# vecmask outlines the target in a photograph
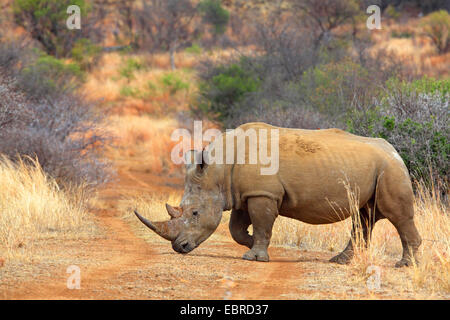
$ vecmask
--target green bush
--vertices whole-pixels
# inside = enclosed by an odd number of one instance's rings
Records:
[[[223,34],[225,31],[229,20],[230,14],[225,8],[223,8],[220,0],[204,0],[200,2],[199,7],[200,12],[202,13],[204,22],[211,24],[214,28],[214,34]]]
[[[171,95],[175,94],[179,91],[181,90],[185,90],[189,88],[189,84],[188,83],[183,81],[176,73],[168,73],[162,77],[161,81],[164,87],[169,91]]]
[[[127,97],[140,98],[141,94],[141,93],[138,88],[133,88],[129,86],[122,86],[120,90],[120,95],[124,97]]]
[[[214,69],[210,75],[199,84],[200,96],[200,100],[195,110],[211,115],[221,122],[231,115],[231,108],[243,100],[246,95],[250,93],[255,92],[259,89],[260,82],[252,72],[244,68],[241,64],[235,63],[228,66],[220,66]]]
[[[119,69],[119,73],[121,77],[127,79],[127,81],[131,81],[135,78],[134,73],[137,71],[142,70],[144,69],[144,65],[137,59],[131,58],[127,58],[124,63]]]
[[[411,32],[407,31],[395,31],[395,30],[391,32],[391,37],[396,38],[412,38],[413,34]]]
[[[31,37],[40,42],[47,54],[57,56],[67,56],[70,52],[76,40],[84,36],[80,30],[69,30],[66,25],[66,21],[68,17],[67,8],[71,5],[76,5],[80,7],[81,15],[85,19],[90,8],[86,0],[15,0],[13,4],[13,12],[16,23],[24,28],[30,33]]]
[[[427,177],[429,165],[436,170],[439,175],[446,176],[450,173],[448,170],[448,157],[450,153],[450,142],[448,132],[445,128],[436,128],[437,122],[435,118],[431,117],[430,120],[423,122],[418,122],[408,118],[406,120],[400,121],[389,131],[391,132],[398,131],[397,134],[400,134],[400,139],[404,142],[399,151],[407,166],[414,176],[419,177]],[[389,119],[394,122],[393,118]]]
[[[387,6],[384,12],[390,17],[395,20],[396,20],[400,17],[400,13],[395,9],[395,7],[391,4]]]
[[[434,171],[435,179],[439,176],[448,182],[450,172],[448,162],[450,151],[450,129],[448,125],[449,107],[449,80],[435,80],[427,77],[410,82],[402,81],[394,78],[387,81],[386,86],[386,91],[378,100],[378,107],[370,108],[363,110],[354,110],[348,114],[347,127],[348,131],[366,136],[379,137],[383,138],[390,142],[400,154],[409,170],[411,175],[417,179],[428,179],[430,167]]]
[[[78,87],[81,82],[84,78],[84,75],[80,67],[75,63],[66,63],[63,61],[52,56],[42,53],[32,62],[21,69],[18,78],[22,90],[29,96],[36,99],[47,98],[47,99],[58,95],[62,95],[73,90]]]
[[[88,70],[98,62],[102,50],[101,47],[94,44],[88,39],[84,38],[77,40],[71,51],[71,55],[75,62],[84,70]]]
[[[184,50],[186,51],[184,52],[192,54],[196,55],[200,55],[202,53],[202,49],[198,44],[195,43],[188,47]]]
[[[437,49],[439,53],[444,53],[450,51],[450,16],[446,10],[439,10],[441,11],[434,12],[428,15],[421,20],[421,25],[425,34],[430,38]]]
[[[365,68],[359,64],[350,60],[345,60],[338,62],[319,65],[306,71],[300,83],[302,89],[302,93],[306,100],[306,104],[309,105],[314,109],[324,114],[339,118],[344,117],[346,112],[350,109],[355,109],[354,103],[358,103],[367,104],[371,98],[379,91],[376,80],[374,80],[371,73]],[[356,97],[359,101],[354,101]]]
[[[405,81],[401,81],[396,78],[392,78],[387,81],[387,88],[391,91],[396,89],[394,88],[398,88],[409,95],[416,93],[438,94],[445,98],[447,94],[450,94],[450,80],[437,80],[430,77],[424,76],[423,78],[417,79],[410,82]]]

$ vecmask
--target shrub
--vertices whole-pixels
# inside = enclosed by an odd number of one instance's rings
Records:
[[[397,31],[395,30],[391,32],[391,37],[396,38],[412,38],[414,34],[409,31]]]
[[[198,44],[194,43],[189,48],[188,46],[185,50],[186,53],[188,53],[196,55],[200,55],[202,52],[202,46],[201,48]]]
[[[22,56],[24,51],[26,50],[25,46],[22,41],[8,41],[2,38],[0,33],[0,69],[5,70],[16,68]]]
[[[120,90],[120,95],[126,97],[134,97],[136,98],[140,96],[140,90],[136,88],[133,88],[129,86],[122,86]]]
[[[238,62],[232,63],[227,66],[221,66],[211,69],[200,85],[200,97],[198,105],[192,108],[194,112],[206,114],[229,129],[246,122],[257,121],[262,121],[278,126],[310,129],[325,128],[331,126],[336,122],[306,104],[301,85],[294,81],[290,82],[281,78],[282,74],[276,72],[260,80],[266,71],[264,66],[260,65],[258,59],[243,58]]]
[[[30,63],[21,68],[18,75],[18,81],[22,90],[30,97],[37,100],[44,98],[46,99],[55,98],[70,93],[78,87],[84,75],[79,66],[74,63],[67,63],[52,56],[42,53]]]
[[[61,186],[73,184],[80,185],[97,186],[107,181],[110,176],[109,163],[101,158],[100,154],[108,139],[107,134],[100,127],[104,117],[91,106],[71,95],[61,96],[56,99],[29,100],[25,94],[21,94],[17,82],[1,76],[0,81],[0,153],[7,155],[12,160],[17,160],[17,156],[28,156],[32,158],[37,158],[44,171],[57,180]]]
[[[232,108],[242,101],[247,94],[257,91],[259,87],[260,83],[252,71],[245,68],[242,63],[234,63],[227,66],[220,66],[211,70],[210,73],[205,75],[203,81],[199,87],[200,92],[199,103],[194,109],[194,111],[199,111],[212,116],[220,121],[223,121],[232,115]]]
[[[389,64],[386,65],[376,57],[364,63],[358,62],[349,58],[336,62],[321,64],[306,71],[299,83],[299,95],[304,100],[303,104],[329,117],[339,127],[345,127],[346,118],[348,113],[372,108],[374,100],[380,95],[387,79],[398,73],[397,69]],[[366,113],[365,116],[372,116]]]
[[[99,61],[102,49],[98,46],[94,44],[88,39],[83,38],[76,41],[71,51],[71,56],[74,60],[81,68],[83,70],[89,70]]]
[[[56,56],[65,56],[69,54],[76,40],[83,37],[83,33],[89,31],[86,22],[82,30],[69,30],[66,25],[66,21],[68,17],[66,10],[71,5],[76,5],[80,7],[82,17],[85,23],[87,14],[90,8],[85,0],[15,0],[13,4],[13,10],[15,21],[17,24],[23,27],[30,33],[31,37],[38,41],[43,47],[46,53]]]
[[[438,94],[445,98],[450,92],[450,80],[438,80],[425,76],[423,78],[417,79],[410,82],[400,81],[395,78],[390,79],[387,85],[390,90],[394,90],[400,87],[400,91],[404,91],[408,94],[419,93],[425,93]]]
[[[31,100],[38,101],[43,99],[48,100],[56,100],[61,96],[67,95],[73,93],[82,83],[84,79],[84,73],[77,63],[55,58],[37,49],[33,49],[27,46],[27,41],[19,40],[0,41],[0,70],[1,74],[6,76],[10,79],[14,79],[17,87],[23,93]]]
[[[448,157],[450,153],[450,129],[448,125],[449,117],[449,91],[450,80],[441,81],[428,78],[424,78],[411,82],[401,81],[397,79],[391,79],[387,82],[385,94],[380,97],[376,103],[377,107],[371,107],[364,110],[356,110],[351,113],[347,124],[347,129],[352,132],[363,135],[385,138],[395,147],[402,157],[412,176],[417,179],[429,179],[430,166],[434,171],[434,178],[442,177],[446,182],[450,173],[448,165]]]
[[[199,4],[199,9],[203,17],[203,22],[211,24],[214,28],[214,34],[220,34],[224,33],[229,20],[230,14],[226,9],[221,6],[221,0],[202,0]]]
[[[338,39],[327,41],[327,46],[321,46],[315,53],[313,43],[308,33],[300,31],[291,20],[285,23],[279,22],[279,26],[258,26],[256,43],[262,46],[258,54],[243,56],[238,60],[233,58],[224,65],[218,65],[213,61],[204,61],[199,67],[199,72],[202,78],[199,93],[200,98],[191,109],[198,115],[205,114],[227,126],[240,122],[242,117],[247,118],[251,113],[264,107],[270,113],[272,109],[281,110],[281,114],[287,116],[284,121],[290,123],[288,113],[321,113],[320,120],[328,116],[329,121],[313,121],[306,127],[315,127],[320,123],[324,125],[333,123],[337,126],[344,127],[346,112],[357,104],[365,104],[380,91],[380,87],[389,76],[397,72],[398,67],[393,66],[394,59],[381,59],[380,54],[372,55],[362,51],[356,59],[342,57],[344,52],[348,56],[348,48],[346,41]]]
[[[361,99],[358,103],[365,103],[371,96],[375,95],[377,83],[373,80],[368,70],[362,67],[361,65],[350,60],[345,61],[320,65],[307,71],[304,75],[301,81],[301,87],[308,105],[322,113],[330,115],[335,117],[344,116],[348,110],[354,108],[354,97],[356,96]]]
[[[126,59],[124,64],[119,68],[119,73],[121,77],[127,79],[127,81],[131,81],[135,78],[134,73],[137,71],[144,69],[144,65],[138,60],[133,58],[130,58]]]
[[[400,16],[400,14],[395,8],[392,4],[389,4],[386,8],[384,12],[390,17],[395,20],[397,20]]]
[[[183,81],[176,73],[169,73],[164,75],[161,79],[161,81],[165,88],[169,90],[170,94],[172,95],[176,93],[181,90],[184,90],[189,88],[189,84],[188,83]],[[151,87],[148,88],[151,89]]]
[[[240,125],[248,122],[261,121],[273,125],[283,127],[292,128],[313,129],[328,128],[336,126],[333,120],[326,116],[316,111],[301,106],[287,105],[289,106],[261,104],[260,107],[253,108],[245,111],[239,110],[235,110],[233,117],[229,118],[225,123],[226,128],[234,128]]]
[[[441,11],[434,12],[428,15],[422,19],[421,25],[426,36],[430,38],[437,49],[439,53],[444,53],[450,51],[450,16],[446,10],[439,10]]]
[[[23,95],[18,92],[14,90],[16,83],[12,78],[1,77],[0,88],[0,130],[15,125],[20,124],[29,119],[30,115],[25,105],[25,99]]]

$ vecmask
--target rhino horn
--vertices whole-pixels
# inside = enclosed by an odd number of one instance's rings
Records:
[[[168,213],[171,217],[173,219],[178,218],[182,215],[182,211],[181,208],[177,207],[175,207],[175,208],[166,203],[166,209]]]
[[[180,231],[179,225],[179,221],[173,220],[166,221],[160,222],[152,222],[143,217],[135,210],[134,212],[135,214],[142,223],[159,235],[165,239],[170,241],[174,241],[177,237]]]

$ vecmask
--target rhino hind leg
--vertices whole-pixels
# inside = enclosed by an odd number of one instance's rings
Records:
[[[248,199],[247,203],[249,216],[253,227],[253,243],[251,249],[243,255],[243,259],[255,261],[269,261],[269,257],[267,251],[272,234],[273,223],[278,215],[277,202],[265,197],[253,197]]]
[[[253,238],[248,232],[248,227],[250,226],[251,222],[248,212],[241,210],[237,210],[233,209],[230,216],[229,227],[230,232],[232,237],[237,243],[249,247],[247,248],[252,248],[253,244]]]
[[[343,251],[339,254],[330,259],[330,262],[341,264],[348,264],[354,256],[354,245],[358,243],[368,247],[370,243],[370,239],[373,228],[377,220],[384,218],[378,209],[374,216],[374,209],[373,205],[369,204],[365,207],[360,209],[359,213],[359,217],[352,217],[352,226],[351,237],[347,245]]]
[[[412,219],[403,222],[397,226],[394,225],[399,233],[403,249],[403,254],[401,260],[396,263],[395,267],[411,266],[418,261],[416,256],[419,247],[421,243],[421,239],[419,235],[416,227]]]
[[[422,241],[414,222],[414,212],[413,201],[414,197],[409,177],[402,178],[400,170],[395,171],[388,167],[379,184],[379,191],[377,197],[377,206],[385,217],[394,225],[400,237],[403,249],[402,259],[396,263],[395,267],[411,266],[418,261],[416,255],[419,247]]]
[[[396,267],[412,266],[413,264],[418,262],[417,256],[417,252],[420,245],[422,241],[414,222],[412,217],[408,219],[403,219],[399,221],[395,220],[390,220],[398,231],[402,244],[403,252],[401,260],[396,263],[395,266]]]

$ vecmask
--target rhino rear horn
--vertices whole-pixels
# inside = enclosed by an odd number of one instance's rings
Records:
[[[143,217],[134,209],[134,212],[138,219],[145,225],[159,235],[165,239],[170,241],[174,241],[177,237],[180,231],[180,226],[178,220],[172,220],[161,222],[152,222]]]

